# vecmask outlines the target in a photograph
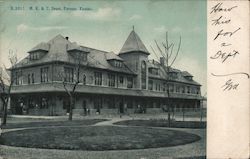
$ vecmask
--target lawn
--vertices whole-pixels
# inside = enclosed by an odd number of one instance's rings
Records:
[[[98,123],[98,122],[107,121],[107,119],[90,119],[78,120],[68,121],[67,119],[65,120],[56,121],[50,120],[52,121],[47,120],[41,121],[42,120],[37,120],[37,121],[33,119],[30,119],[30,122],[27,121],[23,122],[13,122],[7,123],[7,125],[2,127],[5,129],[20,128],[35,127],[39,127],[56,126],[79,126],[92,125]]]
[[[156,127],[168,127],[168,120],[162,119],[153,119],[149,120],[129,120],[121,121],[113,124],[119,125],[136,126]],[[192,121],[171,121],[171,127],[176,128],[190,128],[195,129],[206,128],[206,122]]]
[[[109,150],[118,150],[141,149],[150,148],[167,147],[179,145],[183,145],[189,143],[200,140],[200,136],[180,131],[172,130],[161,129],[141,127],[126,127],[104,126],[87,126],[85,127],[59,127],[55,129],[48,128],[30,129],[4,133],[1,138],[1,144],[12,146],[40,148],[53,149],[76,150],[96,150],[100,151]]]

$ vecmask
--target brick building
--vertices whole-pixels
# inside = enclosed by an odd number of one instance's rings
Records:
[[[103,113],[122,113],[126,112],[133,113],[142,111],[148,113],[157,113],[165,111],[168,105],[176,111],[181,111],[184,109],[194,110],[199,108],[201,99],[200,90],[201,85],[192,79],[193,76],[187,72],[172,68],[169,68],[169,73],[167,73],[167,69],[162,59],[158,62],[148,60],[149,52],[135,31],[133,30],[129,35],[118,55],[112,52],[107,52],[83,46],[71,41],[66,37],[58,35],[49,41],[40,43],[29,51],[27,57],[22,60],[14,67],[10,69],[15,82],[11,92],[11,106],[13,113],[18,114],[23,113],[41,115],[64,115],[68,110],[69,104],[69,100],[62,83],[62,79],[59,74],[64,74],[64,79],[69,85],[74,80],[75,76],[74,68],[76,59],[80,60],[80,82],[76,89],[75,106],[73,110],[73,114],[83,114],[86,109],[89,109],[91,114],[98,112]],[[167,91],[167,90],[169,90],[169,97]]]

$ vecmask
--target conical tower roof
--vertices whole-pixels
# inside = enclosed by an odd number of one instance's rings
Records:
[[[146,54],[150,54],[149,53],[145,46],[138,35],[137,34],[134,30],[132,30],[124,44],[119,54],[121,54],[131,52],[136,52],[134,51],[139,52],[137,51],[142,52]]]

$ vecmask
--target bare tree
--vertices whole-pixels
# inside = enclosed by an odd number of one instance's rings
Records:
[[[73,109],[75,105],[76,91],[78,84],[79,86],[80,80],[80,73],[81,63],[80,58],[75,58],[75,60],[73,60],[72,64],[63,66],[63,70],[58,72],[58,75],[62,82],[63,86],[64,89],[68,96],[69,100],[69,115],[68,120],[70,120],[71,121],[73,117]],[[68,67],[68,71],[66,70]]]
[[[170,96],[168,84],[170,79],[171,79],[170,73],[170,69],[175,62],[179,54],[181,43],[181,36],[179,39],[178,47],[176,51],[174,51],[175,44],[173,43],[169,43],[168,36],[168,32],[166,32],[166,36],[165,41],[164,43],[163,41],[161,47],[155,39],[155,44],[157,48],[158,52],[158,55],[156,52],[152,46],[151,45],[152,52],[156,55],[157,59],[159,54],[161,56],[166,63],[165,71],[167,75],[166,81],[167,89],[167,93],[168,97],[166,101],[167,106],[168,118],[168,125],[170,128],[171,122],[171,111],[170,102],[169,100]],[[172,108],[172,111],[174,111],[174,108]]]
[[[0,92],[1,100],[3,105],[2,118],[1,126],[6,125],[7,121],[7,112],[9,100],[10,100],[11,90],[12,87],[16,77],[14,77],[11,73],[9,76],[9,72],[8,70],[5,66],[1,66],[3,67],[0,67]],[[8,57],[11,65],[11,69],[13,69],[18,61],[16,53],[10,52]]]

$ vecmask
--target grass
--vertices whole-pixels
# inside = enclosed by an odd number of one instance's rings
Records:
[[[59,127],[55,129],[47,128],[31,129],[15,131],[2,134],[1,140],[1,144],[12,146],[35,148],[57,149],[72,150],[96,150],[100,151],[109,150],[119,150],[140,149],[151,148],[166,147],[186,144],[189,143],[200,140],[200,136],[180,131],[141,127],[125,127],[103,126],[87,126],[85,127]]]
[[[162,119],[153,119],[149,120],[131,120],[121,121],[113,124],[119,125],[136,126],[156,127],[168,127],[168,120]],[[206,128],[206,122],[192,121],[171,121],[171,127],[176,128],[187,128],[198,129],[202,128],[202,129]]]
[[[2,127],[5,129],[20,128],[35,127],[39,127],[56,126],[77,126],[92,125],[98,123],[98,122],[107,121],[106,119],[93,119],[75,120],[71,121],[65,120],[57,121],[41,120],[43,121],[39,120],[30,119],[30,123],[29,121],[21,122],[14,122],[6,123],[8,124]]]

